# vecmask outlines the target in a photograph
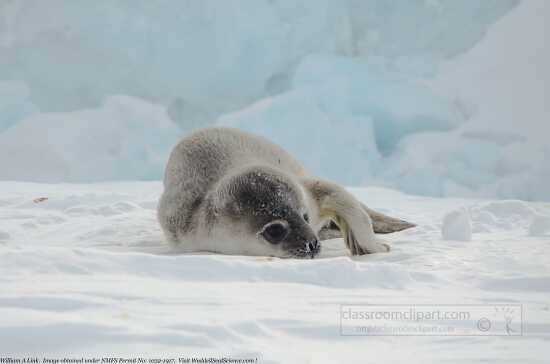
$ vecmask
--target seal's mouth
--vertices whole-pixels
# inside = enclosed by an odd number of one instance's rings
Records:
[[[310,247],[293,249],[289,251],[289,258],[306,259],[311,259],[315,258],[320,252],[321,248],[319,244],[312,249],[308,248]]]

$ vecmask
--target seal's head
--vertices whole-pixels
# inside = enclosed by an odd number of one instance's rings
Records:
[[[314,215],[303,188],[282,172],[264,167],[250,167],[238,173],[228,177],[221,183],[216,192],[217,211],[210,215],[217,220],[214,225],[225,225],[227,234],[234,235],[233,241],[237,244],[242,244],[239,249],[253,255],[265,255],[289,258],[314,258],[320,251],[320,245],[317,237],[311,225],[310,215]]]

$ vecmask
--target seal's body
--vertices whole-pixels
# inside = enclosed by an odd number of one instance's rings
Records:
[[[314,257],[320,250],[318,239],[319,232],[332,220],[341,232],[352,255],[387,251],[389,247],[378,242],[373,232],[387,233],[405,229],[414,225],[371,211],[340,186],[313,177],[287,152],[267,139],[230,128],[210,128],[197,131],[180,141],[172,151],[166,168],[163,193],[158,208],[159,221],[168,240],[179,245],[185,251],[208,251],[226,254],[263,255],[283,257]]]

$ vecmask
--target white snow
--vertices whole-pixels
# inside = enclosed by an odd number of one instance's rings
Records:
[[[442,230],[442,234],[443,238],[447,240],[466,241],[470,241],[472,238],[472,224],[468,209],[463,208],[456,210],[450,212],[444,216],[443,221]]]
[[[351,188],[351,192],[371,207],[419,224],[417,228],[384,237],[393,245],[391,253],[349,258],[340,239],[325,242],[321,258],[312,260],[285,260],[256,257],[205,255],[182,255],[165,245],[154,213],[161,188],[161,182],[129,182],[86,184],[47,184],[0,182],[0,347],[2,355],[77,356],[222,356],[259,359],[258,363],[409,362],[503,362],[544,363],[550,329],[550,240],[548,236],[530,236],[529,230],[534,216],[550,216],[550,204],[541,203],[419,197],[381,188]],[[524,305],[523,337],[468,337],[340,336],[339,313],[341,304],[490,304],[495,302]],[[464,244],[442,239],[441,232],[446,211],[468,210],[472,224],[471,241]]]
[[[529,232],[531,236],[550,236],[550,216],[536,215],[533,219],[529,228]]]

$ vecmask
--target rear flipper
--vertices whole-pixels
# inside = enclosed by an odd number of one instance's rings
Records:
[[[361,204],[362,208],[366,211],[371,219],[373,229],[376,234],[387,234],[396,232],[417,226],[406,221],[388,216],[370,209],[362,203]],[[318,234],[320,240],[326,240],[338,238],[343,238],[342,234],[338,226],[334,221],[330,220],[328,224],[323,227]]]
[[[395,219],[369,209],[361,203],[352,195],[339,185],[329,182],[318,180],[307,180],[305,184],[319,206],[319,212],[321,219],[329,219],[334,222],[352,255],[360,255],[372,253],[389,251],[389,246],[375,236],[374,232],[391,233],[415,226],[400,219]],[[334,227],[330,225],[320,231],[321,240],[328,238],[338,237]]]
[[[385,234],[392,233],[404,230],[410,228],[415,227],[416,225],[403,220],[391,217],[375,211],[369,208],[362,203],[361,205],[371,218],[373,225],[373,229],[375,233],[380,234]]]

